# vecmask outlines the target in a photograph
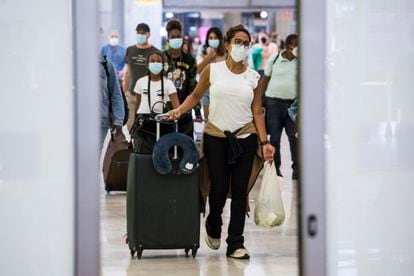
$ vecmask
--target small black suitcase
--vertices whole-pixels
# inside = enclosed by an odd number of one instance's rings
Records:
[[[124,135],[119,135],[115,137],[111,133],[111,139],[109,143],[104,157],[103,166],[103,173],[105,185],[105,189],[108,193],[112,191],[126,191],[127,185],[127,178],[128,164],[129,156],[132,151],[132,145],[126,140]]]
[[[136,253],[139,260],[144,249],[185,249],[186,256],[191,249],[194,258],[199,247],[200,231],[200,199],[198,170],[189,175],[177,175],[173,174],[163,175],[159,174],[154,168],[151,154],[147,154],[131,153],[129,161],[127,197],[127,240],[132,257]]]

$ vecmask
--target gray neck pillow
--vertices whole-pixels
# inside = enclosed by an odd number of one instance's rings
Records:
[[[152,154],[153,164],[156,171],[161,174],[164,175],[172,173],[177,174],[190,174],[195,171],[198,166],[199,158],[199,153],[195,144],[193,140],[189,136],[182,133],[170,133],[161,137],[156,143]],[[173,166],[169,154],[169,150],[175,146],[182,149],[183,153],[182,157],[177,170],[173,171]]]

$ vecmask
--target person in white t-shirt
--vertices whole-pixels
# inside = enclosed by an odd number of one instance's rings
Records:
[[[173,107],[177,107],[179,104],[176,87],[171,80],[163,76],[164,58],[162,52],[152,52],[147,59],[147,66],[149,71],[148,75],[139,79],[136,83],[134,90],[137,95],[137,101],[135,113],[139,114],[158,113],[163,113],[165,108],[164,108],[168,101],[171,101]]]
[[[176,88],[173,82],[163,75],[164,60],[164,55],[160,52],[156,51],[149,54],[147,58],[148,75],[139,79],[135,84],[134,91],[136,94],[136,105],[135,114],[137,114],[134,124],[131,130],[134,141],[134,151],[142,153],[151,153],[156,141],[155,140],[155,128],[151,136],[145,131],[141,131],[140,121],[144,119],[150,114],[166,112],[167,103],[171,102],[173,108],[179,106],[179,102]]]
[[[243,236],[249,191],[258,173],[254,168],[262,166],[262,161],[257,159],[256,150],[261,146],[263,158],[269,161],[273,160],[274,148],[267,139],[261,100],[261,96],[257,87],[259,79],[259,74],[246,66],[245,61],[252,45],[250,33],[241,24],[229,29],[225,38],[225,49],[229,53],[225,61],[208,64],[201,74],[199,83],[194,90],[179,107],[169,112],[170,119],[176,119],[196,105],[208,88],[210,95],[210,111],[209,120],[204,128],[203,149],[205,158],[200,161],[200,166],[207,165],[210,178],[210,184],[208,196],[209,204],[209,214],[206,220],[206,231],[205,242],[213,250],[219,249],[221,241],[222,215],[228,192],[231,188],[231,203],[230,220],[228,231],[226,256],[237,259],[248,259],[250,255],[244,246],[244,240]],[[208,195],[202,194],[205,200]]]

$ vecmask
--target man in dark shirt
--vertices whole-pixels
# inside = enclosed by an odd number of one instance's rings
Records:
[[[183,44],[182,27],[181,22],[175,19],[173,19],[168,22],[166,27],[168,35],[168,50],[165,51],[165,64],[164,69],[167,73],[167,77],[172,80],[177,90],[179,100],[181,105],[188,95],[192,93],[197,83],[196,79],[197,71],[197,67],[195,59],[188,53],[183,52],[182,48]],[[188,127],[185,132],[191,136],[194,131],[191,112],[181,115],[182,120],[188,119]],[[200,106],[194,110],[197,118],[201,118]]]
[[[134,113],[136,102],[136,93],[134,92],[134,88],[137,80],[143,77],[147,74],[146,60],[149,53],[159,50],[148,42],[150,35],[150,29],[148,25],[144,23],[139,23],[136,28],[137,35],[136,36],[137,43],[127,48],[126,53],[126,57],[127,71],[125,76],[124,89],[126,95],[129,111],[130,109],[127,125],[129,131],[134,123],[135,117]]]

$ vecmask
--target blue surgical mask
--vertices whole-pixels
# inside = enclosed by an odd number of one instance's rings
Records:
[[[154,63],[149,63],[148,66],[149,71],[153,74],[157,75],[161,72],[163,68],[163,64],[158,62],[152,62]]]
[[[220,44],[220,40],[218,39],[209,39],[208,41],[208,45],[213,48],[218,48]]]
[[[182,47],[183,43],[183,39],[181,38],[175,38],[173,39],[169,39],[169,44],[172,49],[180,49]]]
[[[142,34],[137,34],[136,37],[137,44],[141,45],[146,43],[147,42],[147,38],[146,35]]]

